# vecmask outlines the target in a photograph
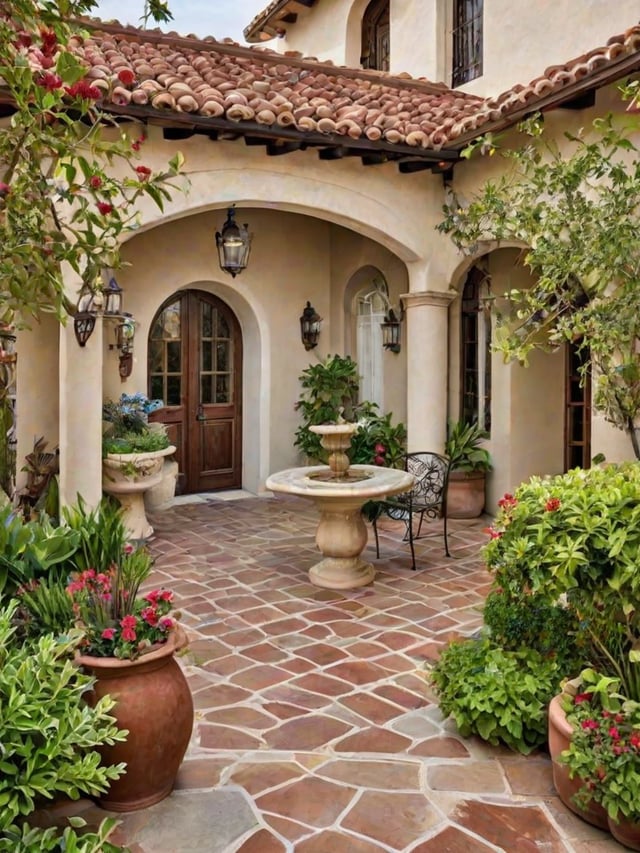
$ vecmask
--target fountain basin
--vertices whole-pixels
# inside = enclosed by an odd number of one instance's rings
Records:
[[[406,471],[369,465],[351,465],[347,471],[355,476],[344,479],[326,479],[331,470],[326,466],[303,467],[284,470],[267,477],[266,486],[270,491],[296,495],[313,500],[320,514],[315,542],[324,558],[309,570],[310,581],[320,587],[331,589],[354,589],[371,583],[375,576],[375,568],[360,557],[367,543],[368,533],[360,510],[366,502],[409,491],[413,484],[414,476]]]

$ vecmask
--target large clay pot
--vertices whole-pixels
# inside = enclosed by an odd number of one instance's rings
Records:
[[[486,475],[484,471],[469,472],[455,471],[449,473],[447,496],[447,517],[456,519],[477,518],[482,514],[485,502],[485,485]]]
[[[617,821],[613,821],[610,817],[608,823],[609,829],[613,837],[622,844],[631,850],[640,851],[640,821],[632,821],[619,814]]]
[[[103,460],[102,487],[104,492],[115,497],[123,507],[123,521],[131,539],[145,539],[153,534],[153,528],[146,517],[144,499],[144,493],[162,481],[164,459],[177,451],[173,445],[161,450],[143,453],[117,454],[108,453]]]
[[[562,705],[564,695],[560,694],[552,699],[549,707],[548,720],[548,742],[552,763],[553,782],[559,797],[567,807],[584,820],[602,829],[608,829],[608,818],[606,810],[600,805],[592,801],[585,811],[576,805],[573,799],[574,795],[580,790],[584,783],[579,777],[570,778],[568,766],[559,762],[559,756],[561,752],[569,748],[573,730],[571,724],[567,721],[565,712]]]
[[[187,681],[175,658],[176,640],[173,633],[166,644],[134,661],[80,655],[76,661],[97,680],[87,700],[93,705],[107,693],[117,701],[111,713],[115,717],[118,727],[130,731],[126,742],[100,747],[100,752],[105,764],[127,763],[126,773],[111,784],[107,792],[98,801],[101,807],[118,812],[135,811],[158,802],[170,794],[191,736],[194,716],[193,700]]]

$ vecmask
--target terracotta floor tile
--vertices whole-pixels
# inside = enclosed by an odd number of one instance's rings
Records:
[[[495,848],[491,847],[456,827],[448,827],[424,842],[412,848],[411,853],[446,853],[481,853],[495,853]]]
[[[387,790],[420,790],[420,763],[397,760],[379,761],[372,760],[368,761],[353,759],[338,759],[318,769],[317,775],[359,787]]]
[[[281,785],[303,775],[305,771],[301,766],[292,762],[261,762],[253,764],[239,764],[229,778],[230,782],[241,786],[253,796],[256,796],[263,792]]]
[[[410,740],[403,736],[381,728],[370,728],[349,736],[335,744],[335,751],[342,753],[393,753],[404,754],[411,744]]]
[[[285,722],[265,734],[265,739],[270,748],[279,749],[312,750],[325,745],[350,731],[352,726],[334,718],[320,715],[316,713]]]
[[[391,704],[367,693],[360,692],[341,698],[340,703],[362,717],[366,720],[377,725],[381,725],[388,722],[403,713],[401,709],[396,705]]]
[[[288,840],[294,842],[298,839],[309,834],[309,827],[303,825],[295,821],[290,820],[273,815],[264,813],[263,820],[279,834]]]
[[[437,824],[440,819],[438,812],[430,805],[428,798],[421,794],[370,791],[366,791],[341,822],[342,827],[387,845],[394,849],[401,850],[424,835],[427,830]]]
[[[353,661],[349,660],[342,663],[332,666],[326,670],[327,675],[341,679],[351,684],[360,685],[369,684],[387,678],[389,674],[383,668],[371,662],[357,660]]]
[[[250,707],[235,706],[211,711],[204,714],[204,719],[208,722],[223,725],[229,725],[239,728],[254,729],[258,731],[262,731],[277,725],[278,719],[271,715],[262,712]]]
[[[316,642],[310,645],[298,648],[297,654],[322,667],[344,659],[348,657],[346,652],[338,648],[320,642]]]
[[[264,642],[253,646],[247,647],[243,649],[243,655],[255,661],[266,663],[275,663],[283,660],[287,657],[287,653],[268,642]]]
[[[263,745],[263,741],[259,738],[251,735],[243,731],[227,726],[213,725],[201,723],[198,727],[200,745],[206,749],[230,749],[234,750],[253,749],[258,749]]]
[[[501,763],[511,789],[514,794],[540,796],[545,797],[554,795],[551,761],[548,757],[528,756],[525,760],[503,760]]]
[[[296,853],[382,853],[385,849],[374,843],[358,838],[350,833],[331,831],[323,831],[303,841],[296,845]]]
[[[316,673],[311,673],[297,678],[292,682],[292,686],[316,693],[328,696],[342,696],[353,691],[352,685],[338,678],[334,678],[324,674]]]
[[[290,673],[285,670],[278,667],[263,664],[246,669],[242,672],[234,676],[230,679],[232,683],[251,690],[257,691],[281,682],[286,681],[290,678]]]
[[[427,770],[428,785],[435,790],[457,791],[464,792],[500,793],[506,792],[506,784],[499,763],[495,761],[477,761],[471,764],[465,763],[430,766]]]
[[[313,827],[329,827],[344,810],[354,797],[356,790],[332,783],[321,779],[307,778],[266,794],[256,799],[256,805],[267,812],[295,820]]]
[[[383,685],[378,687],[374,688],[373,692],[378,696],[407,709],[413,709],[422,707],[428,703],[425,697],[391,685]]]
[[[223,770],[227,765],[227,761],[211,758],[198,758],[183,761],[179,771],[175,786],[177,790],[182,790],[210,787],[217,785]]]
[[[550,845],[554,842],[560,842],[560,837],[541,809],[536,807],[502,806],[474,801],[466,801],[459,804],[454,817],[459,825],[470,830],[493,844],[506,850],[521,851],[528,853],[543,849],[552,849]]]
[[[251,698],[251,693],[239,687],[228,685],[220,684],[205,688],[197,692],[194,696],[194,704],[196,708],[211,708],[229,705],[239,704]]]
[[[447,737],[431,737],[417,745],[410,750],[410,755],[425,757],[456,758],[464,758],[469,757],[469,752],[462,742],[455,738]]]
[[[285,845],[266,829],[261,829],[248,839],[237,849],[237,853],[286,853],[286,849]]]

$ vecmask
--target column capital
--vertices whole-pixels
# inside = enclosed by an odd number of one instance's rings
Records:
[[[457,291],[451,290],[445,291],[429,291],[411,292],[400,296],[402,303],[406,309],[423,306],[430,306],[447,308],[454,299],[459,295]]]

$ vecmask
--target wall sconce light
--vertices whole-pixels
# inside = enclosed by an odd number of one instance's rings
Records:
[[[248,233],[248,225],[238,225],[235,220],[235,205],[227,209],[227,218],[220,232],[216,232],[216,243],[219,255],[219,262],[221,269],[234,277],[245,269],[247,265],[251,246],[252,235]]]
[[[322,319],[311,305],[308,300],[300,318],[301,336],[302,343],[307,351],[311,350],[317,345],[321,327]]]
[[[104,295],[102,290],[98,290],[94,291],[85,285],[81,291],[74,316],[74,332],[78,343],[80,347],[84,347],[94,330],[97,316],[103,308],[104,302]]]
[[[401,335],[401,323],[404,315],[404,311],[401,306],[400,318],[397,316],[393,309],[390,308],[385,316],[384,322],[381,323],[383,346],[385,349],[398,354],[401,350],[401,345],[400,341]]]
[[[124,353],[131,351],[133,348],[135,333],[135,320],[129,316],[125,316],[124,320],[116,325],[114,330],[116,343],[109,345],[109,349],[116,349]]]
[[[115,277],[111,276],[103,290],[105,302],[104,311],[105,315],[122,315],[122,297],[123,291],[116,281]]]

